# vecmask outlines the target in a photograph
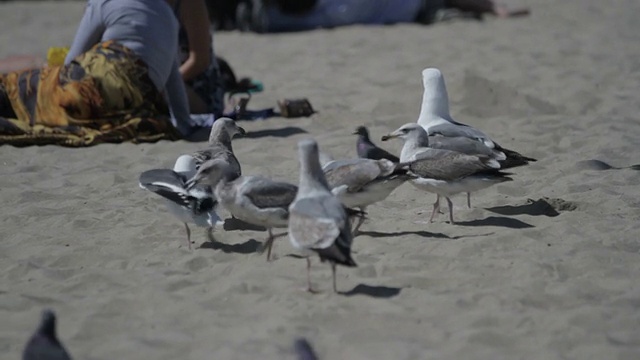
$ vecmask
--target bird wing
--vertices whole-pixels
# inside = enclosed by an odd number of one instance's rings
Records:
[[[469,155],[478,155],[493,156],[494,150],[488,147],[483,143],[476,140],[465,137],[457,136],[459,137],[430,136],[429,139],[429,147],[436,149],[443,149],[455,151]]]
[[[169,169],[154,169],[143,172],[140,176],[139,181],[140,186],[165,198],[181,206],[191,210],[196,214],[212,210],[215,206],[216,202],[214,198],[210,187],[206,186],[197,186],[188,191],[185,188],[186,177]]]
[[[428,132],[429,135],[441,135],[447,137],[457,137],[461,136],[481,141],[487,146],[491,148],[495,147],[495,145],[488,135],[481,131],[468,125],[460,124],[445,123],[443,124],[436,125],[429,127]]]
[[[430,157],[422,158],[408,163],[410,171],[417,176],[439,180],[454,180],[466,177],[480,171],[494,169],[485,162],[490,159],[487,157],[468,155],[452,151],[447,151],[443,150]]]
[[[289,234],[292,240],[301,247],[313,249],[325,249],[330,247],[341,234],[343,230],[348,223],[346,214],[340,201],[332,195],[325,195],[316,197],[300,198],[294,201],[289,210]]]
[[[269,208],[278,207],[287,209],[295,199],[298,189],[296,185],[291,184],[284,182],[273,181],[265,178],[254,178],[243,193],[257,208]]]
[[[331,188],[347,185],[349,192],[355,192],[359,191],[372,181],[381,175],[380,167],[375,160],[365,159],[350,159],[352,160],[340,161],[335,161],[331,163],[333,166],[325,168],[324,173],[328,183]]]

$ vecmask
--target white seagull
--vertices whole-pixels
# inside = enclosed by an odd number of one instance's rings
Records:
[[[338,264],[350,267],[357,266],[351,256],[352,235],[348,216],[340,200],[332,194],[319,162],[318,145],[314,139],[305,139],[298,142],[300,169],[299,190],[294,201],[289,208],[289,222],[288,231],[291,244],[297,249],[308,255],[314,252],[318,254],[322,262],[327,261],[331,264],[334,292],[337,292],[336,281],[336,268]],[[308,291],[314,293],[310,278],[310,259],[307,255],[307,275]]]

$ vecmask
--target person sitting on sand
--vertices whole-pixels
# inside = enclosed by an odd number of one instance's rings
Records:
[[[102,142],[147,141],[184,138],[192,131],[188,98],[180,71],[178,55],[178,39],[179,23],[173,12],[174,0],[89,0],[72,45],[62,66],[47,67],[0,75],[0,127],[0,143],[23,145],[53,143],[72,146],[86,146]]]
[[[222,116],[224,108],[224,89],[218,62],[214,53],[211,34],[209,30],[210,25],[207,6],[204,0],[174,0],[173,10],[180,22],[179,40],[180,72],[185,83],[191,112],[195,114],[209,113],[214,114],[216,118]]]

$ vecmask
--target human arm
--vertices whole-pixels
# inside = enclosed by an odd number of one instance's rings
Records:
[[[191,126],[190,111],[184,82],[179,71],[179,67],[177,59],[173,63],[172,69],[165,86],[167,96],[172,118],[172,122],[179,132],[186,136],[192,131]]]
[[[82,18],[70,49],[65,58],[65,65],[70,63],[74,58],[90,49],[94,45],[99,42],[105,29],[101,14],[101,4],[93,0],[89,0]]]
[[[210,25],[207,7],[204,0],[186,0],[181,2],[180,9],[180,21],[185,30],[189,44],[189,51],[188,56],[184,63],[180,66],[180,73],[184,81],[189,81],[207,69],[211,61],[211,50],[212,42],[209,30]]]

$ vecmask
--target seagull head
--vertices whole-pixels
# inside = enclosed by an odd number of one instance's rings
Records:
[[[410,139],[418,139],[424,137],[428,137],[426,132],[422,126],[415,123],[407,123],[396,130],[386,135],[382,136],[381,140],[386,141],[395,138],[399,138],[404,140],[405,142]]]
[[[211,142],[218,140],[222,137],[232,139],[237,135],[242,136],[246,135],[246,131],[242,127],[238,126],[236,122],[232,119],[225,117],[221,117],[215,121],[211,129],[209,140]]]

